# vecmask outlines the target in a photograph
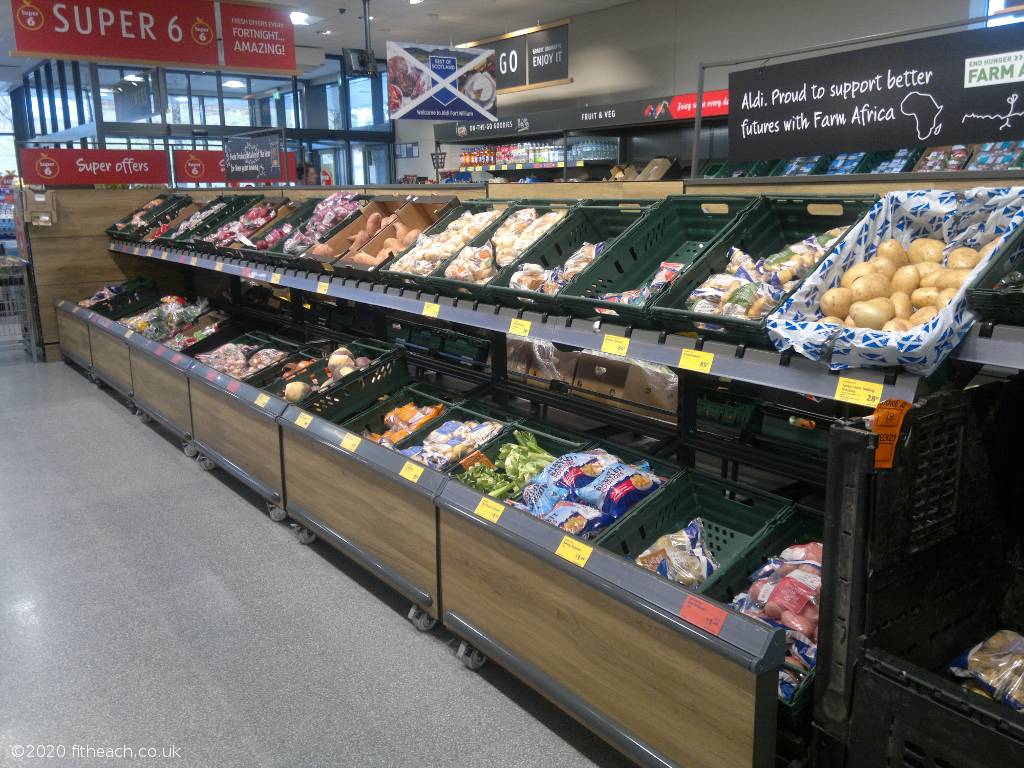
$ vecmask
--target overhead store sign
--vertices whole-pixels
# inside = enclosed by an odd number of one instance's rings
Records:
[[[225,3],[217,4],[211,0],[39,0],[11,0],[16,48],[12,53],[23,56],[127,62],[140,64],[213,68],[223,66],[238,69],[295,73],[294,33],[287,9]],[[224,42],[223,57],[217,39],[218,19]]]
[[[206,183],[223,184],[227,182],[224,151],[220,150],[203,150],[173,149],[174,178],[176,183]],[[287,152],[288,174],[287,179],[282,175],[267,181],[296,181],[296,153]]]
[[[22,176],[26,183],[50,186],[75,186],[101,184],[166,184],[171,181],[167,153],[160,150],[49,149],[21,148],[19,154]]]
[[[392,119],[459,120],[483,119],[493,122],[497,92],[495,77],[495,56],[493,50],[456,48],[405,43],[387,42],[387,55],[389,111]]]
[[[962,144],[1019,138],[1024,132],[1024,46],[1020,29],[1014,25],[962,32],[731,73],[728,86],[735,102],[729,125],[729,159],[739,161],[851,151],[888,150],[905,147]]]
[[[577,107],[503,117],[495,122],[469,122],[445,123],[435,126],[435,139],[439,141],[457,141],[549,133],[590,128],[622,127],[647,123],[694,119],[696,111],[696,94],[690,93],[654,99],[588,107]],[[724,90],[705,92],[703,100],[702,117],[729,115],[729,92]]]
[[[285,155],[279,135],[255,137],[235,137],[225,138],[223,153],[225,177],[227,181],[271,182],[283,180],[284,175],[282,159]],[[295,180],[294,172],[288,180]]]
[[[499,94],[568,83],[569,79],[569,25],[567,21],[511,32],[506,35],[466,44],[466,49],[475,50],[482,46],[495,51],[496,63],[495,77]]]

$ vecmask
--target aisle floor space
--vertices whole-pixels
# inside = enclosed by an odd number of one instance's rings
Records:
[[[455,640],[441,629],[423,636],[404,618],[409,604],[321,542],[305,548],[287,528],[266,518],[259,500],[219,472],[206,474],[154,425],[142,425],[118,400],[66,365],[0,366],[0,677],[0,766],[21,765],[8,747],[20,744],[179,747],[180,757],[166,762],[178,766],[355,766],[472,766],[625,768],[627,760],[493,664],[474,674],[454,657]],[[124,760],[98,758],[60,764],[123,765]]]

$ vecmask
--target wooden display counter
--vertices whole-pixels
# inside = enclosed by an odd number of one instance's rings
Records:
[[[191,407],[187,371],[193,361],[181,353],[172,351],[161,344],[144,339],[136,335],[129,342],[133,389],[133,401],[137,408],[154,418],[177,437],[189,440],[192,431]]]
[[[123,338],[111,335],[109,331],[103,329],[92,323],[89,327],[90,343],[92,354],[92,366],[94,374],[110,386],[126,397],[130,397],[132,392],[132,372],[127,342]]]
[[[60,353],[85,369],[91,369],[92,361],[88,324],[78,316],[85,311],[70,302],[61,300],[56,303],[53,315],[59,335]]]

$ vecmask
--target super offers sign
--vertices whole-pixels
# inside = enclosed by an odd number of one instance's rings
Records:
[[[217,3],[209,0],[11,0],[17,55],[71,59],[89,59],[147,64],[294,73],[296,69],[294,32],[287,9],[237,3]],[[222,46],[218,40],[218,28],[221,34]]]
[[[739,161],[850,151],[888,150],[904,147],[964,144],[1024,137],[1024,35],[1016,24],[916,40],[733,73],[729,77],[731,112],[729,127],[729,159]]]

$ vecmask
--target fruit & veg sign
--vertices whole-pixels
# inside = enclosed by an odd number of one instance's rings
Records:
[[[846,152],[977,143],[1020,138],[1024,131],[1024,39],[1017,24],[942,35],[730,73],[729,157],[732,162]]]
[[[45,149],[22,148],[18,151],[23,178],[29,184],[52,186],[73,186],[103,184],[167,184],[170,180],[168,158],[165,152],[158,150]]]
[[[210,0],[11,0],[17,55],[212,68],[226,66],[234,69],[281,72],[295,72],[295,50],[294,35],[287,8],[221,3]],[[223,36],[223,54],[218,39],[218,26]]]

